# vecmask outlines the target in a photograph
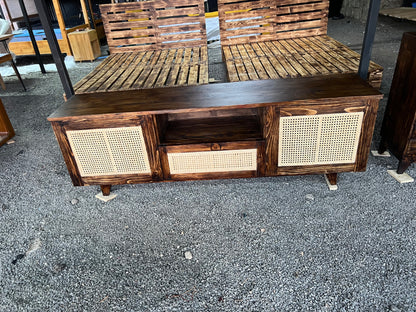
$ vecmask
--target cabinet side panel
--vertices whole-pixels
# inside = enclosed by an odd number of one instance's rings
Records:
[[[77,167],[75,159],[72,153],[71,148],[63,127],[61,123],[57,122],[51,122],[52,126],[63,156],[69,173],[74,186],[83,186],[84,184],[81,177],[80,173]]]
[[[160,142],[160,134],[157,127],[157,121],[155,115],[149,115],[147,116],[143,116],[144,121],[142,125],[143,129],[143,133],[148,153],[148,157],[150,165],[151,173],[153,180],[163,180],[163,175],[158,146],[159,146]]]
[[[364,114],[362,126],[360,139],[357,152],[355,171],[365,171],[366,169],[369,154],[374,131],[375,123],[377,115],[379,100],[377,99],[367,100],[367,106],[364,112]]]
[[[278,153],[279,143],[279,113],[275,106],[271,106],[264,108],[263,113],[260,115],[261,117],[263,132],[263,136],[265,140],[264,154],[265,168],[265,175],[269,176],[270,175],[272,176],[277,174]]]
[[[381,134],[384,141],[392,152],[400,159],[405,151],[405,150],[413,124],[415,120],[416,104],[416,33],[405,33],[403,36],[394,74],[382,127]]]

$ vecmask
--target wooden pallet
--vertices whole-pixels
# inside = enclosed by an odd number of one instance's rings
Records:
[[[221,41],[224,61],[226,62],[229,81],[238,81],[264,79],[274,79],[315,76],[333,74],[341,74],[357,73],[360,55],[337,41],[327,36],[327,16],[329,4],[329,0],[284,0],[272,2],[267,0],[245,0],[236,4],[234,0],[219,0],[218,4]],[[368,80],[373,87],[379,88],[381,83],[383,68],[371,61]]]
[[[76,94],[100,92],[107,92],[132,89],[136,89],[204,84],[208,83],[208,62],[206,33],[203,0],[183,0],[151,1],[126,3],[108,4],[100,6],[104,26],[111,55],[105,60],[93,71],[75,85],[74,89]]]
[[[76,94],[86,93],[119,91],[121,90],[179,86],[204,84],[208,83],[208,60],[206,47],[169,49],[154,51],[130,52],[112,54],[105,60],[93,71],[76,84],[74,88]]]
[[[231,45],[223,47],[223,51],[228,73],[228,79],[233,82],[240,81],[264,79],[275,79],[300,77],[304,77],[342,73],[354,73],[358,72],[359,61],[360,55],[330,37],[324,35],[322,36],[316,36],[300,38],[253,43]],[[381,83],[383,68],[375,63],[371,61],[368,80],[373,87],[379,88]]]
[[[201,46],[206,45],[206,31],[204,9],[204,0],[170,0],[164,1],[150,0],[139,2],[110,4],[100,5],[101,13],[110,53],[117,53],[156,50],[172,48]]]

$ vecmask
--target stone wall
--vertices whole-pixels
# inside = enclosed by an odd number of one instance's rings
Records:
[[[343,0],[343,5],[341,11],[345,16],[355,18],[361,20],[367,20],[368,11],[370,0]],[[381,0],[381,9],[389,8],[393,8],[402,6],[404,0]]]

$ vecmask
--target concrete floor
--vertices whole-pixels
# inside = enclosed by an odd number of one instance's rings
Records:
[[[329,191],[322,175],[308,176],[147,184],[113,187],[118,197],[107,204],[95,199],[98,187],[73,187],[51,128],[46,119],[62,102],[63,91],[57,73],[33,73],[23,76],[28,92],[23,92],[16,77],[5,77],[7,88],[0,96],[16,131],[15,143],[0,147],[0,311],[416,311],[416,183],[400,185],[388,175],[386,170],[396,168],[398,161],[394,158],[376,158],[370,155],[367,172],[339,174],[339,191]],[[415,31],[416,24],[380,17],[373,52],[373,60],[385,67],[381,90],[385,95],[380,106],[372,147],[378,146],[380,128],[402,35],[406,31]],[[329,22],[328,34],[355,50],[360,50],[365,25],[355,20],[347,19]],[[225,72],[218,49],[210,50],[211,77],[224,80]],[[79,63],[69,74],[75,83],[97,65],[97,61],[92,63]],[[413,164],[406,172],[416,178],[416,168]],[[21,58],[17,64],[31,62],[30,58]],[[192,253],[192,259],[185,259],[185,252]]]

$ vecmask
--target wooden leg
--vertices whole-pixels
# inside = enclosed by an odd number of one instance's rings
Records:
[[[405,170],[409,167],[412,162],[406,159],[401,159],[403,160],[400,160],[397,170],[398,175],[399,174],[403,174]]]
[[[27,91],[22,79],[18,70],[13,60],[11,60],[11,64],[16,75],[20,81],[23,87],[24,91]]]
[[[102,193],[103,193],[103,196],[109,196],[111,191],[111,185],[100,185]]]
[[[386,151],[388,146],[387,145],[386,141],[382,138],[379,145],[378,149],[378,153],[381,154],[382,154]]]
[[[328,180],[331,185],[337,185],[337,173],[328,173],[330,174],[326,174],[326,176]]]
[[[6,87],[3,79],[1,75],[0,76],[0,84],[3,90],[6,90]]]

